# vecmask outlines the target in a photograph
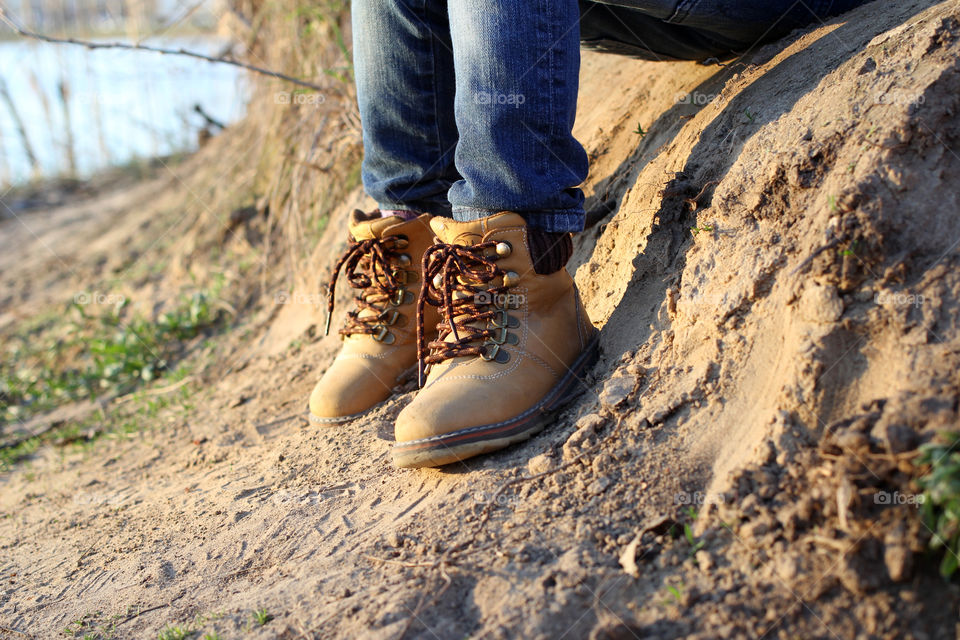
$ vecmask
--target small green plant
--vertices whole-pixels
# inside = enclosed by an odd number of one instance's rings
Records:
[[[942,433],[937,441],[922,445],[917,463],[925,470],[918,483],[923,492],[922,517],[933,534],[930,545],[933,550],[943,550],[943,558],[940,565],[940,574],[949,579],[958,569],[960,549],[960,432]]]
[[[678,586],[671,585],[667,585],[666,588],[669,593],[674,599],[678,603],[680,603],[682,599],[682,588]],[[666,604],[669,604],[669,598],[666,602]]]
[[[693,533],[692,527],[691,527],[689,523],[684,524],[684,535],[691,548],[690,553],[691,556],[695,554],[705,546],[705,541],[701,540],[697,540]]]
[[[688,554],[689,558],[693,556],[699,551],[705,547],[705,540],[698,540],[694,534],[691,523],[697,519],[698,513],[695,507],[691,505],[686,508],[686,515],[690,522],[683,523],[683,534],[690,547]]]
[[[158,635],[158,640],[185,640],[193,635],[194,631],[186,627],[168,625],[161,630]]]
[[[222,640],[221,636],[217,632],[212,632],[205,633],[201,640]]]
[[[57,320],[45,319],[31,321],[14,336],[6,350],[7,358],[0,359],[0,424],[18,421],[56,406],[106,393],[116,395],[130,391],[132,403],[111,405],[109,410],[99,410],[57,426],[39,435],[18,441],[10,438],[0,449],[0,471],[5,471],[32,455],[41,445],[52,443],[62,446],[76,443],[85,447],[109,432],[129,433],[142,430],[146,421],[173,404],[187,411],[194,389],[188,380],[196,363],[188,356],[200,347],[198,341],[175,336],[197,335],[218,325],[220,314],[202,299],[206,295],[190,297],[174,311],[158,318],[149,331],[134,328],[147,320],[135,317],[124,323],[126,328],[117,328],[113,310],[104,316],[66,316]],[[140,393],[137,388],[156,374],[168,382],[169,390],[156,396]],[[166,363],[171,360],[182,360],[178,368],[172,369]],[[134,333],[141,338],[127,342]]]
[[[254,623],[258,625],[258,626],[262,626],[266,624],[274,618],[274,616],[267,612],[266,608],[261,608],[252,612],[251,617]]]
[[[182,355],[187,341],[218,324],[222,313],[211,303],[210,294],[199,292],[180,302],[171,310],[154,319],[126,312],[127,300],[117,295],[118,302],[99,314],[90,314],[83,303],[91,294],[78,294],[79,300],[72,303],[68,314],[39,319],[4,341],[9,344],[0,362],[0,424],[23,420],[33,415],[73,401],[93,398],[106,393],[120,395],[128,393],[166,372],[170,360]]]
[[[63,631],[63,634],[69,637],[78,637],[84,640],[100,640],[104,637],[96,628],[100,612],[85,614],[80,618],[71,622]]]
[[[745,109],[744,111],[744,115],[746,116],[750,123],[754,123],[755,121],[756,116],[749,109]]]
[[[133,609],[132,605],[124,611],[107,616],[101,611],[87,613],[78,619],[70,623],[63,631],[63,635],[84,640],[113,640],[116,636],[116,627],[119,621],[128,616]]]
[[[642,138],[646,136],[648,132],[644,130],[641,123],[639,123],[638,122],[636,130],[632,133],[634,133],[638,135]]]
[[[703,226],[697,226],[691,227],[691,231],[694,236],[697,236],[701,232],[710,232],[714,231],[714,226],[710,225],[705,225]]]
[[[856,256],[857,242],[856,240],[847,247],[841,251],[841,256]]]

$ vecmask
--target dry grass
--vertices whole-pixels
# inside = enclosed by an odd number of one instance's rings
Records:
[[[323,93],[306,92],[282,81],[259,76],[251,78],[252,94],[246,118],[207,144],[179,173],[183,184],[177,190],[173,207],[186,213],[178,236],[185,239],[177,258],[186,271],[194,261],[206,261],[211,251],[218,252],[235,232],[230,215],[240,208],[254,206],[266,219],[266,231],[257,258],[261,290],[278,282],[295,283],[307,267],[307,260],[327,221],[330,212],[359,182],[361,140],[349,50],[350,26],[348,4],[339,0],[326,0],[308,7],[292,0],[265,2],[240,0],[234,4],[230,27],[246,47],[246,57],[253,63],[300,77],[325,87]]]

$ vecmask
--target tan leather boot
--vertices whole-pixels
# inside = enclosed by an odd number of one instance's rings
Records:
[[[329,327],[337,278],[341,268],[345,268],[348,282],[360,291],[342,329],[343,345],[338,355],[314,388],[309,403],[311,421],[329,426],[351,420],[389,397],[394,387],[412,378],[417,370],[416,324],[415,320],[416,294],[420,287],[422,255],[434,240],[429,224],[432,216],[425,214],[406,222],[400,216],[379,217],[379,213],[366,214],[355,210],[350,225],[351,242],[336,267],[328,289],[327,332]],[[426,322],[435,324],[439,317],[432,308],[425,318]]]
[[[586,314],[570,274],[564,269],[545,276],[535,272],[529,251],[525,221],[519,215],[505,212],[466,224],[438,217],[430,221],[439,243],[427,250],[425,280],[418,308],[424,313],[436,305],[440,310],[439,339],[419,346],[429,369],[424,386],[414,400],[398,415],[395,426],[394,462],[401,467],[438,466],[502,448],[530,437],[544,426],[551,412],[584,389],[583,376],[597,358],[598,334]]]

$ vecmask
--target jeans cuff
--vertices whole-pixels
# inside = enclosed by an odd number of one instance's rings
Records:
[[[547,232],[560,233],[568,232],[575,233],[582,231],[585,225],[585,214],[583,208],[550,210],[543,210],[532,212],[516,212],[526,220],[527,224]],[[491,210],[460,206],[454,206],[452,212],[453,218],[458,221],[465,222],[472,221],[491,216],[504,210]]]
[[[416,212],[419,214],[428,213],[435,216],[447,217],[451,217],[451,208],[449,203],[421,201],[423,202],[409,202],[405,203],[393,202],[378,202],[377,208],[380,210],[407,210]]]

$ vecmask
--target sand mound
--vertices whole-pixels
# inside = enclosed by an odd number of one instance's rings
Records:
[[[113,627],[114,637],[150,637],[167,623],[188,624],[229,637],[596,637],[953,637],[958,592],[940,582],[931,563],[916,553],[927,537],[913,507],[875,498],[908,486],[909,468],[902,457],[936,429],[956,424],[958,356],[956,182],[959,178],[960,2],[918,1],[870,5],[721,67],[586,56],[578,132],[593,160],[587,202],[596,225],[580,237],[573,266],[591,316],[602,330],[603,358],[592,374],[593,389],[532,441],[501,454],[438,470],[394,470],[389,461],[392,419],[413,395],[409,388],[367,419],[340,429],[319,430],[301,421],[305,397],[337,349],[336,338],[318,339],[315,293],[343,241],[348,202],[325,231],[298,303],[261,311],[206,380],[209,386],[196,408],[143,438],[104,444],[87,457],[40,461],[37,479],[11,474],[0,499],[4,587],[0,600],[2,624],[48,638],[84,614],[91,630]],[[276,618],[262,627],[249,623],[249,611],[263,606]]]
[[[702,460],[716,489],[767,437],[788,454],[792,437],[813,443],[829,424],[858,412],[861,405],[926,392],[948,381],[953,362],[945,360],[955,336],[952,260],[959,239],[949,214],[957,208],[957,194],[949,187],[958,177],[954,145],[957,74],[953,2],[922,14],[923,2],[908,6],[879,10],[873,5],[802,37],[784,51],[771,47],[754,55],[755,66],[732,65],[681,97],[681,104],[662,111],[649,131],[671,131],[632,149],[614,173],[617,185],[597,193],[594,200],[617,201],[617,213],[592,234],[597,242],[576,274],[594,318],[603,323],[606,352],[614,357],[639,346],[642,364],[657,374],[642,410],[653,416],[682,414],[679,432],[690,455]],[[609,141],[611,151],[639,142],[627,132]],[[706,94],[711,100],[701,109],[687,106]],[[876,35],[880,23],[894,28]]]

